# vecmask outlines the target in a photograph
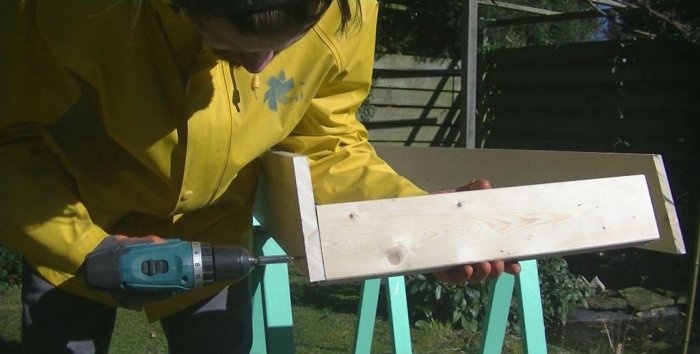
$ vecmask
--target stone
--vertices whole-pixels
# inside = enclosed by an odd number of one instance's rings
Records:
[[[592,296],[586,299],[586,301],[590,310],[605,311],[626,310],[628,306],[627,301],[623,298],[616,297],[596,296]]]
[[[654,292],[641,287],[631,287],[619,291],[622,296],[626,299],[630,307],[631,307],[636,311],[641,311],[674,305],[675,301],[671,298],[665,297]]]

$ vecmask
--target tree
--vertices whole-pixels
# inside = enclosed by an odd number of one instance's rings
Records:
[[[381,54],[401,54],[432,57],[457,57],[459,53],[458,45],[459,41],[459,20],[462,7],[461,1],[457,0],[434,1],[430,0],[399,0],[390,2],[380,2],[380,15],[378,25],[377,52]]]
[[[493,28],[486,31],[484,42],[484,49],[492,49],[512,47],[523,47],[591,41],[601,24],[598,19],[583,19],[560,22],[553,22]],[[517,1],[517,4],[564,13],[575,12],[590,10],[589,3],[585,0],[566,0],[562,1],[544,0]],[[524,17],[537,15],[491,7],[483,6],[479,9],[481,18],[485,25],[491,22],[502,19]]]
[[[396,0],[380,2],[381,9],[378,26],[377,54],[402,54],[429,57],[459,57],[460,27],[460,19],[463,6],[465,0]],[[599,26],[599,22],[595,20],[589,21],[572,21],[512,27],[487,30],[484,42],[484,49],[509,47],[554,44],[588,40]],[[525,0],[517,2],[518,4],[564,12],[577,11],[589,9],[588,3],[584,0]],[[525,13],[480,5],[479,14],[481,27],[495,20],[534,15]]]
[[[700,45],[700,2],[693,0],[625,0],[619,1],[627,6],[627,10],[618,12],[612,11],[607,18],[615,25],[610,27],[613,37],[620,39],[634,38],[639,36],[655,38],[662,38],[689,42]]]

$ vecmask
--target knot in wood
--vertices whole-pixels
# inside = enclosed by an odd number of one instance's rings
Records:
[[[395,245],[388,248],[386,251],[387,258],[390,264],[397,265],[403,263],[407,260],[408,255],[408,251],[405,246],[401,245]]]

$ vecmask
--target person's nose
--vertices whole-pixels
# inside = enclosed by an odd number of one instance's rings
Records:
[[[244,53],[239,54],[237,59],[240,65],[244,67],[248,72],[253,73],[259,73],[270,63],[274,56],[274,51],[268,51],[266,52]]]

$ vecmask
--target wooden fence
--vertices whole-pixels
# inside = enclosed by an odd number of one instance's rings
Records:
[[[491,147],[664,153],[670,158],[682,157],[688,153],[693,136],[697,136],[700,108],[700,55],[690,47],[664,42],[642,41],[630,42],[607,41],[554,46],[500,50],[487,54],[482,70],[484,77],[480,91],[482,104],[480,108],[484,145]]]
[[[641,40],[632,42],[609,41],[498,50],[488,53],[479,63],[478,71],[480,78],[477,93],[477,147],[609,152],[661,153],[665,161],[677,203],[684,206],[685,220],[694,220],[700,191],[700,49],[684,44]],[[459,134],[460,92],[459,62],[447,60],[429,60],[387,55],[377,61],[374,87],[370,101],[377,109],[367,124],[371,140],[377,145],[455,146]]]
[[[677,136],[676,149],[666,143],[664,150],[673,152],[687,148],[693,135],[697,133],[700,108],[700,55],[697,50],[685,46],[649,41],[625,42],[607,41],[540,47],[507,49],[490,52],[479,64],[480,85],[477,94],[479,122],[478,139],[482,146],[600,151],[613,151],[658,149],[658,141]],[[392,55],[387,55],[376,61],[375,80],[370,102],[377,110],[367,123],[373,142],[381,144],[452,146],[458,129],[460,91],[459,62],[446,59],[429,59]]]
[[[370,131],[370,139],[376,144],[425,146],[438,144],[443,141],[454,141],[459,133],[457,121],[461,86],[458,68],[458,61],[446,59],[429,59],[395,55],[387,55],[376,61],[373,87],[369,101],[375,109],[374,114],[365,124]]]

